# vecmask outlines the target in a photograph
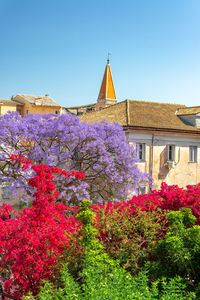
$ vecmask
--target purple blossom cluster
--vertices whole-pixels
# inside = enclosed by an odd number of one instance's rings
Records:
[[[13,164],[9,159],[12,154],[17,154],[26,156],[35,163],[42,163],[52,167],[56,167],[68,170],[75,170],[84,172],[86,176],[85,180],[81,182],[75,179],[71,178],[65,180],[62,178],[55,178],[57,189],[60,194],[60,201],[76,204],[79,201],[86,198],[94,201],[110,201],[111,198],[121,200],[125,199],[130,192],[135,190],[141,181],[150,180],[148,174],[141,173],[137,166],[137,159],[135,149],[127,143],[125,134],[121,126],[117,123],[111,124],[105,121],[100,123],[90,124],[86,122],[81,122],[77,116],[69,114],[58,115],[52,114],[31,114],[27,115],[23,118],[17,113],[11,112],[0,117],[0,182],[9,182],[12,188],[13,193],[23,201],[26,202],[32,199],[32,190],[27,184],[27,180],[33,176],[33,170],[28,169],[22,172],[18,162]]]

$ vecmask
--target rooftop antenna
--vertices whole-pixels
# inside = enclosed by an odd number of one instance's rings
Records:
[[[110,55],[112,54],[108,52],[107,64],[109,64],[110,60]]]

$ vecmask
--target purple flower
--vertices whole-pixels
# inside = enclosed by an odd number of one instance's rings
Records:
[[[32,195],[33,191],[27,186],[27,180],[33,175],[33,171],[29,169],[22,172],[18,163],[13,164],[8,158],[13,154],[23,154],[35,163],[41,163],[68,170],[79,170],[85,173],[86,177],[84,181],[71,178],[65,181],[63,177],[56,176],[55,180],[60,197],[60,201],[66,201],[69,203],[76,204],[81,200],[86,198],[97,201],[109,201],[111,197],[121,200],[127,197],[130,192],[135,190],[141,181],[150,180],[148,174],[143,174],[137,167],[137,160],[135,149],[127,143],[125,134],[121,126],[117,123],[111,124],[105,121],[100,123],[90,124],[80,121],[78,117],[70,114],[57,115],[53,114],[30,114],[22,118],[16,113],[11,112],[0,117],[0,182],[8,181],[11,182],[13,192],[22,200],[26,202],[32,199]]]

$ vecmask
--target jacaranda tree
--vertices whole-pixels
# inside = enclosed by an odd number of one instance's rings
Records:
[[[56,181],[57,189],[60,195],[60,201],[64,201],[75,204],[79,201],[85,198],[93,200],[98,200],[107,201],[112,198],[121,200],[137,187],[139,182],[145,180],[149,180],[147,174],[142,174],[139,170],[136,164],[137,161],[135,149],[127,143],[124,131],[118,123],[112,124],[105,121],[101,123],[90,124],[81,122],[78,117],[70,114],[57,115],[51,114],[43,114],[45,115],[33,114],[27,115],[23,118],[17,113],[10,113],[0,117],[0,182],[9,183],[15,196],[24,201],[31,200],[32,191],[30,186],[27,185],[27,180],[32,176],[34,171],[28,168],[21,171],[19,161],[14,162],[9,159],[12,154],[17,155],[23,155],[33,161],[33,163],[45,164],[51,167],[56,167],[68,170],[82,171],[86,176],[84,180],[80,182],[71,177],[64,180],[62,176],[57,176]]]

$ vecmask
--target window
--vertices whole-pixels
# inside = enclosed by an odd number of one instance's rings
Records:
[[[175,159],[175,145],[168,145],[168,161],[174,161]]]
[[[11,195],[11,192],[9,186],[5,185],[6,186],[2,186],[2,198],[5,199],[9,199]]]
[[[57,110],[54,112],[57,114],[59,114],[59,111]]]
[[[142,143],[139,143],[137,146],[137,156],[140,162],[141,161],[145,161],[146,151],[145,152],[146,144]]]
[[[197,162],[197,146],[189,146],[189,162]]]
[[[18,112],[21,117],[22,115],[22,110],[21,109],[17,109],[17,113]]]
[[[137,195],[141,195],[145,194],[146,190],[144,186],[140,186],[142,187],[138,187],[137,190]]]
[[[26,115],[30,114],[29,113],[28,109],[27,111],[26,109]]]
[[[83,115],[83,112],[79,112],[78,110],[77,115]]]

